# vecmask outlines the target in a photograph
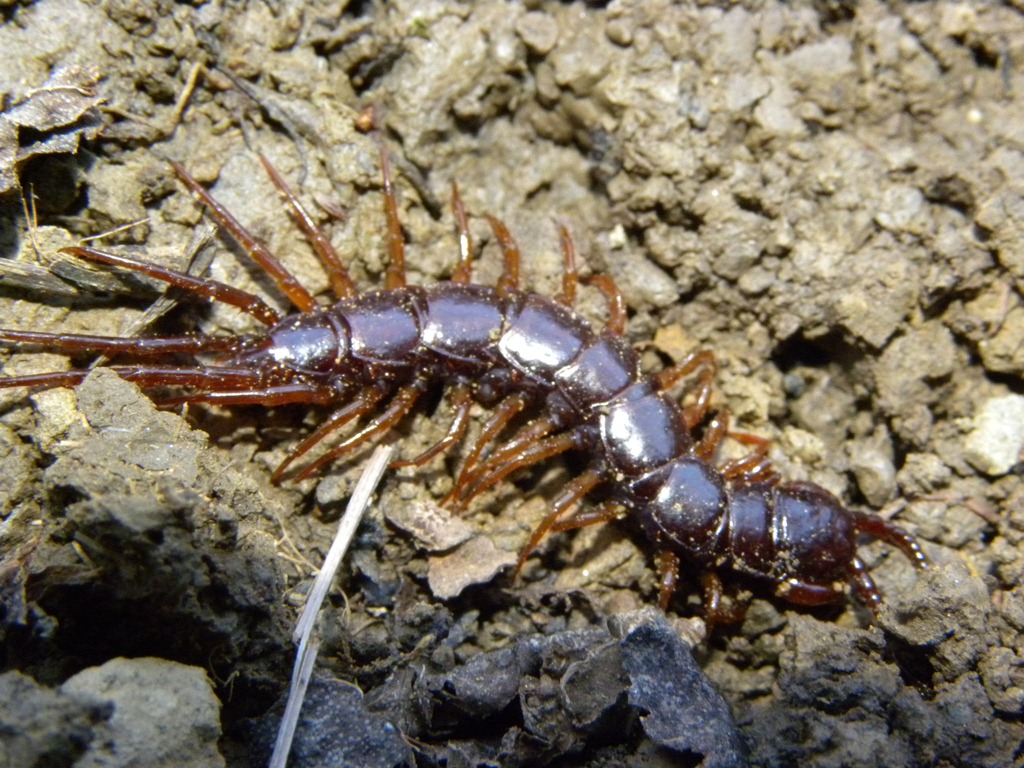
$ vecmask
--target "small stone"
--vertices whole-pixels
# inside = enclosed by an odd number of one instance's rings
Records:
[[[998,710],[1009,715],[1020,715],[1024,710],[1024,660],[1010,648],[990,648],[985,658],[979,664],[983,685],[991,703]]]
[[[468,540],[473,534],[473,529],[469,524],[432,502],[417,502],[407,503],[403,501],[386,506],[383,513],[389,522],[414,537],[420,545],[429,551],[438,552],[450,549]]]
[[[926,404],[934,400],[937,395],[933,382],[951,375],[955,369],[958,360],[956,343],[948,329],[936,322],[929,322],[894,340],[884,350],[875,368],[876,387],[878,402],[886,411],[899,412],[912,404]]]
[[[754,58],[757,45],[757,18],[743,7],[735,6],[711,25],[711,31],[719,36],[718,42],[711,47],[715,65],[724,71],[734,70],[738,67],[747,67]]]
[[[673,279],[656,265],[647,261],[638,261],[630,265],[628,272],[615,275],[617,281],[631,303],[638,304],[645,303],[661,308],[670,306],[678,301],[678,290]]]
[[[782,83],[776,83],[772,91],[759,102],[754,112],[754,116],[759,125],[772,135],[787,137],[802,136],[805,132],[805,127],[803,123],[794,113],[791,108],[796,99],[795,94]]]
[[[1010,395],[988,400],[973,419],[973,429],[966,439],[965,454],[967,461],[978,470],[988,475],[997,476],[1007,474],[1021,459],[1021,454],[1024,449],[1024,396]]]
[[[801,46],[784,58],[784,63],[790,73],[793,82],[801,82],[806,83],[815,79],[839,80],[852,74],[856,68],[853,62],[853,49],[849,40],[838,35],[819,42],[811,43]]]
[[[980,341],[978,348],[982,363],[987,370],[996,373],[1024,374],[1024,307],[1015,307],[1007,315],[997,333],[993,337]]]
[[[875,217],[875,222],[880,226],[890,231],[897,232],[908,230],[911,223],[920,213],[924,207],[925,201],[924,196],[918,188],[905,185],[898,185],[885,191],[882,198],[882,209]]]
[[[737,111],[745,108],[755,103],[769,93],[772,85],[768,79],[760,75],[743,72],[738,72],[731,76],[727,83],[725,90],[725,107],[731,111]]]
[[[66,388],[57,388],[31,394],[31,398],[38,415],[38,435],[36,441],[44,452],[53,452],[55,443],[63,439],[74,424],[81,422],[81,417],[77,409],[77,398],[74,391]]]
[[[788,456],[807,465],[812,465],[821,461],[825,452],[825,446],[823,441],[813,433],[794,427],[789,427],[784,430],[781,442],[785,449]]]
[[[952,477],[952,472],[949,467],[945,465],[939,457],[929,453],[910,453],[906,457],[897,477],[902,494],[906,496],[918,496],[930,494],[948,485]]]
[[[613,19],[608,22],[605,28],[605,33],[609,40],[619,46],[626,47],[632,43],[633,39],[633,33],[629,23],[622,19]]]
[[[428,583],[434,595],[442,599],[448,599],[456,597],[469,585],[489,582],[501,569],[512,566],[518,561],[515,553],[498,550],[490,538],[479,536],[469,540],[451,553],[443,556],[428,558]]]
[[[116,658],[98,667],[87,668],[66,681],[60,691],[114,703],[114,713],[107,725],[97,728],[104,732],[75,764],[79,766],[106,766],[110,768],[144,765],[156,768],[188,765],[198,768],[220,768],[226,763],[216,747],[220,736],[220,704],[203,669],[156,658]]]
[[[893,461],[892,446],[888,435],[883,429],[879,433],[869,438],[853,441],[849,447],[850,465],[862,494],[871,506],[880,507],[895,495],[896,487],[896,471]]]
[[[531,11],[522,16],[516,23],[516,32],[530,50],[539,55],[543,56],[549,53],[557,44],[559,31],[558,26],[554,18],[546,13],[538,11]]]

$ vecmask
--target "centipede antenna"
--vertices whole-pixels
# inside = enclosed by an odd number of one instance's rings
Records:
[[[0,329],[0,342],[38,345],[70,352],[92,352],[109,354],[130,353],[143,357],[178,353],[183,354],[197,354],[211,352],[227,353],[238,350],[243,344],[243,337],[207,336],[179,336],[130,338],[35,332]]]
[[[328,405],[336,399],[336,393],[332,387],[301,382],[228,391],[213,391],[159,399],[161,405],[175,405],[185,403],[202,403],[224,405],[258,405],[268,407],[273,407],[290,404],[311,404]]]
[[[263,154],[259,154],[259,158],[272,182],[285,197],[297,222],[314,248],[331,282],[334,294],[339,299],[347,298],[357,295],[358,291],[347,270],[330,241],[306,210],[277,170]]]
[[[313,312],[319,307],[314,298],[268,249],[251,235],[233,216],[230,212],[214,199],[206,189],[201,185],[179,164],[172,162],[172,167],[182,180],[210,211],[219,224],[237,241],[251,258],[265,271],[294,306],[303,312]]]
[[[397,202],[390,172],[390,164],[387,150],[381,145],[381,165],[384,193],[384,207],[387,229],[387,237],[390,260],[385,275],[385,286],[387,290],[393,290],[406,285],[405,263],[405,242],[397,210]]]
[[[250,315],[265,325],[273,325],[280,321],[280,316],[259,297],[210,278],[200,278],[153,264],[128,257],[86,247],[79,246],[59,249],[62,253],[131,270],[199,295],[233,306]]]
[[[452,274],[451,281],[456,283],[467,284],[471,282],[473,243],[469,228],[466,210],[455,181],[452,181],[451,204],[456,221],[459,243],[460,259]]]
[[[216,234],[216,227],[208,222],[191,233],[186,251],[188,255],[185,260],[187,264],[183,273],[193,277],[201,278],[213,261],[213,249],[209,247]],[[165,291],[139,315],[122,328],[124,337],[138,337],[146,329],[177,306],[182,299],[185,291],[179,289]],[[107,364],[109,356],[105,354],[99,356],[90,363],[89,368],[101,367]]]
[[[259,383],[259,373],[250,369],[222,367],[190,368],[186,367],[110,366],[109,368],[123,379],[135,383],[142,389],[162,387],[191,387],[202,390],[223,391],[252,387]],[[41,387],[48,388],[78,386],[91,372],[88,368],[70,371],[41,373],[0,378],[0,388],[25,387]]]

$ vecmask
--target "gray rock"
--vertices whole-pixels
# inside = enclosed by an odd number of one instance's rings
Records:
[[[126,659],[119,657],[100,666],[86,669],[66,681],[60,692],[112,703],[115,709],[108,722],[98,727],[102,738],[94,739],[85,753],[75,764],[77,768],[113,768],[145,765],[149,768],[189,766],[193,768],[221,768],[225,763],[216,746],[220,737],[220,706],[204,670],[161,659],[151,658]]]

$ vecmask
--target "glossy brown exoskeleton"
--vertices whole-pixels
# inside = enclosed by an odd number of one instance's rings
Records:
[[[87,351],[128,357],[134,362],[111,366],[122,376],[147,390],[172,393],[160,402],[280,405],[298,403],[337,405],[337,409],[290,453],[274,474],[275,480],[332,433],[355,421],[361,425],[296,473],[303,478],[383,435],[412,410],[423,393],[439,380],[450,384],[455,415],[446,437],[420,457],[399,464],[422,464],[462,439],[474,399],[496,405],[446,501],[460,506],[517,470],[573,449],[590,459],[587,468],[567,484],[521,554],[520,567],[544,536],[626,516],[636,520],[658,558],[661,606],[668,607],[683,561],[702,573],[709,621],[723,621],[721,575],[734,571],[766,581],[781,599],[800,605],[817,605],[841,600],[850,583],[866,605],[876,609],[881,597],[856,550],[857,535],[863,532],[897,546],[920,568],[928,562],[912,535],[879,517],[849,510],[819,485],[781,482],[766,458],[767,442],[742,433],[731,435],[756,447],[748,458],[715,464],[715,454],[727,431],[727,417],[708,406],[716,362],[708,352],[696,352],[673,368],[653,376],[641,373],[638,355],[624,338],[625,310],[620,293],[607,275],[588,279],[610,302],[610,320],[598,331],[571,310],[578,283],[572,240],[563,226],[561,238],[565,267],[562,295],[552,299],[519,289],[519,248],[501,221],[487,218],[504,255],[505,271],[496,288],[470,284],[471,241],[464,207],[452,187],[462,255],[450,281],[419,288],[405,284],[404,247],[386,156],[382,156],[388,244],[391,258],[383,291],[359,293],[332,247],[274,169],[263,161],[330,275],[337,302],[325,307],[178,165],[174,170],[299,310],[283,318],[258,297],[225,284],[85,247],[65,249],[76,256],[133,270],[202,296],[235,306],[268,327],[263,333],[242,337],[190,336],[125,339],[1,330],[0,342],[76,352]],[[0,378],[0,387],[76,385],[87,370]],[[543,413],[498,447],[486,449],[526,408],[539,406]],[[668,390],[685,376],[695,378],[690,405],[683,407]],[[599,486],[605,486],[606,502],[581,508],[580,502]],[[186,367],[167,364],[168,355],[202,355]]]

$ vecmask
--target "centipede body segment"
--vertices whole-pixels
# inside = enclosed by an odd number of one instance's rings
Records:
[[[141,273],[197,296],[231,305],[265,326],[264,332],[243,336],[194,335],[132,339],[0,330],[0,342],[72,352],[94,352],[131,360],[110,367],[163,402],[274,405],[301,403],[334,406],[326,420],[296,446],[273,474],[274,481],[312,476],[382,437],[414,410],[426,391],[439,380],[451,385],[452,421],[447,433],[434,447],[397,465],[422,465],[464,440],[472,402],[494,404],[444,503],[458,509],[518,471],[572,450],[587,458],[587,466],[560,491],[520,555],[519,568],[546,536],[626,517],[635,521],[656,557],[662,608],[668,607],[679,580],[699,573],[709,623],[736,618],[722,603],[723,577],[736,572],[766,583],[786,602],[809,606],[841,601],[850,586],[872,610],[880,605],[880,594],[855,548],[860,532],[890,543],[923,569],[929,563],[915,538],[888,520],[847,508],[817,484],[782,481],[767,458],[766,440],[729,431],[728,414],[710,407],[716,364],[712,353],[701,350],[656,376],[642,373],[638,355],[624,336],[626,309],[616,285],[606,274],[584,278],[607,298],[610,319],[597,330],[572,310],[579,280],[573,242],[566,227],[558,228],[564,264],[562,292],[554,299],[522,290],[519,279],[520,250],[502,221],[486,217],[505,262],[502,276],[495,287],[471,283],[472,242],[466,210],[453,184],[452,199],[461,253],[450,280],[423,287],[406,284],[404,242],[386,153],[382,155],[386,241],[390,258],[383,290],[359,292],[336,251],[280,175],[264,157],[261,161],[326,270],[336,301],[325,307],[181,166],[173,165],[177,175],[297,309],[283,318],[259,297],[209,278],[199,278],[83,246],[65,250],[76,257]],[[0,388],[77,386],[88,373],[87,369],[0,378]],[[715,464],[719,444],[728,435],[753,447],[750,456]],[[693,379],[689,404],[683,407],[670,389],[683,379]],[[199,355],[191,365],[170,365],[169,355]],[[507,437],[522,413],[540,413]],[[343,436],[310,460],[310,453],[347,428]],[[603,501],[592,505],[587,497],[601,489]]]

